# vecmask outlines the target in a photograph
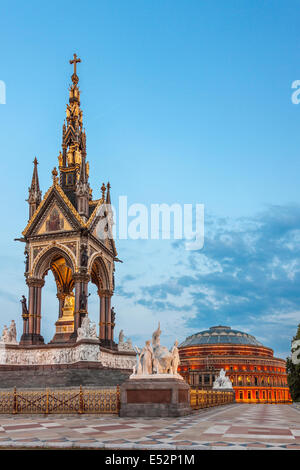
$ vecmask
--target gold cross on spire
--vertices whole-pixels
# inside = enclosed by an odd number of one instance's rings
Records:
[[[80,63],[81,61],[81,60],[79,57],[78,59],[76,53],[74,53],[73,56],[73,60],[68,61],[71,63],[69,64],[74,64],[74,73],[76,76],[76,67],[77,63]]]
[[[76,72],[76,65],[81,62],[81,59],[76,57],[78,56],[74,53],[73,56],[73,60],[70,60],[69,63],[74,65],[74,71],[71,77],[72,81],[74,85],[77,85],[79,80],[77,75]]]

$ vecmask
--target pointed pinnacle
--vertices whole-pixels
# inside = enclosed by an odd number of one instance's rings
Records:
[[[105,197],[105,194],[106,188],[104,183],[103,183],[101,188],[102,194],[102,198],[104,201]]]
[[[57,183],[57,177],[58,173],[56,167],[54,167],[54,170],[53,168],[52,173],[53,183]]]
[[[110,191],[111,186],[109,182],[107,184],[107,189],[106,200],[106,204],[111,204]]]

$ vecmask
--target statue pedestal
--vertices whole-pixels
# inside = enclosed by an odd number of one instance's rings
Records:
[[[154,374],[146,376],[138,376],[131,378],[122,384],[120,391],[120,398],[121,402],[120,417],[175,417],[184,416],[193,412],[190,406],[190,386],[181,378],[167,374],[159,374],[159,376]]]

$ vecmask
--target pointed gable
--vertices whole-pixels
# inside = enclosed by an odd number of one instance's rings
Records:
[[[113,238],[108,237],[104,240],[101,236],[102,231],[103,227],[103,223],[101,223],[101,216],[100,218],[101,210],[101,205],[104,204],[104,200],[102,197],[98,202],[93,211],[86,225],[87,227],[90,231],[92,235],[103,243],[109,251],[111,251],[115,257],[117,256],[117,252]]]
[[[29,221],[26,228],[23,232],[23,236],[39,235],[56,232],[75,230],[85,227],[85,223],[80,216],[63,191],[57,183],[54,183],[48,190],[39,206]]]

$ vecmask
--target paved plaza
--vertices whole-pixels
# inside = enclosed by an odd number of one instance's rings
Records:
[[[300,449],[300,409],[293,405],[243,404],[233,404],[199,411],[189,416],[181,418],[160,418],[137,419],[121,418],[115,416],[75,415],[63,416],[0,416],[0,446],[6,448],[15,447],[95,448],[132,449],[221,449]]]

